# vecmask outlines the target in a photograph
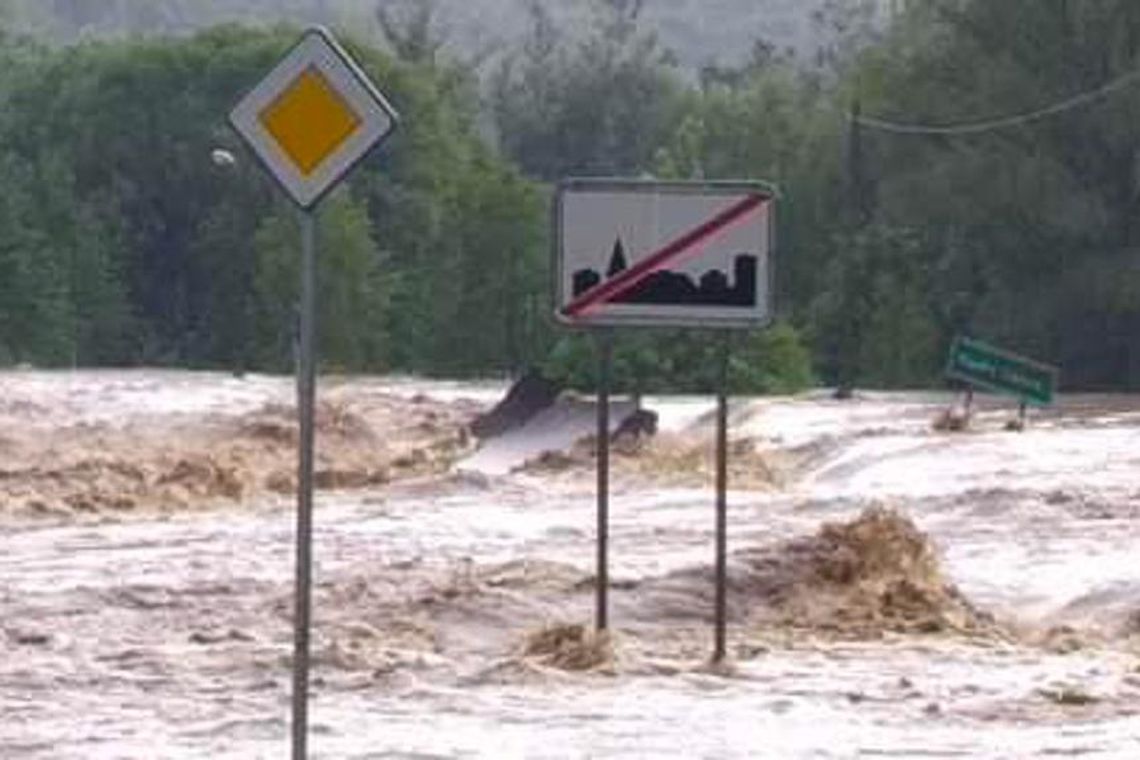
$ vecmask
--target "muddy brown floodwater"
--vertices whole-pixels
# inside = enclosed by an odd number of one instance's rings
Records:
[[[322,483],[317,512],[312,751],[320,758],[583,758],[1140,757],[1140,418],[1133,398],[1075,398],[1036,418],[1022,435],[1001,430],[1011,411],[990,403],[969,433],[936,433],[929,425],[949,399],[938,395],[870,395],[845,403],[818,397],[737,401],[732,410],[735,488],[730,497],[730,666],[709,668],[713,510],[708,486],[711,404],[701,399],[650,399],[661,414],[661,439],[616,453],[612,535],[612,638],[592,636],[594,510],[589,445],[510,470],[475,456],[462,428],[503,388],[394,379],[343,379],[322,383]],[[278,758],[288,752],[293,556],[291,384],[282,379],[152,371],[0,374],[0,545],[0,758]]]

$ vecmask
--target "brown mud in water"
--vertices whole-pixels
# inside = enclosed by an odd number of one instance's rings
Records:
[[[751,577],[746,583],[748,595],[759,594],[771,608],[774,617],[785,624],[832,630],[843,635],[874,636],[886,631],[901,633],[994,633],[993,617],[977,610],[943,574],[933,543],[907,517],[885,508],[872,508],[851,522],[825,524],[816,535],[784,543],[774,553],[766,550],[747,552],[739,557]]]
[[[267,496],[293,494],[296,486],[297,427],[295,406],[269,401],[249,411],[192,415],[139,416],[55,426],[22,424],[24,415],[35,414],[26,403],[9,403],[0,409],[0,421],[8,430],[0,443],[5,462],[0,467],[0,515],[37,516],[103,515],[156,511],[166,513],[245,503]],[[444,473],[471,445],[465,428],[478,409],[471,405],[440,403],[421,398],[407,399],[370,390],[334,388],[321,396],[316,412],[317,445],[314,481],[318,490],[365,489],[404,479]]]
[[[1140,400],[1107,409],[1110,419],[1040,419],[1022,436],[1000,432],[1009,410],[997,410],[969,435],[934,435],[928,421],[949,400],[870,396],[851,405],[813,399],[756,401],[734,419],[729,532],[729,668],[712,669],[712,441],[708,420],[650,439],[617,441],[611,518],[610,637],[594,636],[594,505],[591,446],[571,450],[566,471],[534,467],[523,476],[434,475],[462,448],[465,422],[494,400],[419,381],[322,379],[318,442],[323,485],[353,490],[321,497],[314,533],[313,747],[320,757],[548,757],[574,754],[598,758],[1057,757],[1136,758],[1140,709],[1140,623],[1135,565],[1140,496],[1135,487]],[[295,466],[294,388],[288,379],[145,371],[136,373],[0,373],[0,517],[31,512],[30,499],[64,520],[0,520],[0,758],[16,760],[110,757],[241,760],[280,755],[289,740],[295,520],[284,504]],[[70,506],[68,497],[92,499],[93,507]]]
[[[652,437],[617,436],[611,445],[611,468],[615,477],[622,479],[621,485],[651,484],[660,488],[701,487],[711,482],[715,474],[716,461],[713,441],[676,433],[663,433]],[[795,464],[795,458],[783,452],[766,449],[753,439],[738,439],[730,442],[728,460],[729,483],[734,490],[767,490],[784,487]],[[546,452],[525,464],[522,469],[525,473],[545,477],[567,476],[576,479],[596,465],[596,438],[589,435],[575,444],[571,450],[564,452]]]
[[[817,533],[769,546],[746,549],[733,554],[729,575],[730,616],[757,629],[803,629],[844,639],[876,639],[885,634],[949,634],[973,636],[1003,635],[991,616],[976,609],[957,588],[945,579],[933,544],[907,517],[888,509],[875,506],[849,522],[823,524]],[[647,585],[644,619],[690,618],[704,614],[701,599],[709,595],[713,578],[708,568],[681,571]]]
[[[607,632],[599,632],[580,624],[558,624],[547,626],[530,634],[525,641],[524,656],[536,659],[543,665],[567,671],[593,671],[613,664],[615,656],[611,638]]]
[[[706,662],[713,586],[711,568],[703,567],[637,580],[615,580],[610,588],[617,638],[592,631],[595,577],[570,565],[533,559],[483,565],[470,560],[442,565],[419,560],[357,573],[318,588],[317,606],[334,614],[320,629],[318,660],[349,676],[385,680],[399,674],[474,679],[476,683],[528,683],[565,672],[666,675],[690,672]],[[824,524],[815,534],[763,547],[746,549],[734,554],[729,588],[734,645],[739,653],[763,650],[790,633],[789,642],[802,641],[802,635],[833,641],[878,641],[886,634],[967,642],[1008,639],[1008,635],[944,579],[931,543],[905,516],[876,507],[848,522]],[[290,599],[281,596],[274,611],[282,619],[288,616]]]

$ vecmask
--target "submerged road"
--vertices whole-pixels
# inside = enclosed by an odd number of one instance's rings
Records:
[[[610,674],[571,674],[535,667],[518,655],[528,632],[552,621],[589,621],[593,499],[589,485],[529,475],[419,482],[376,493],[319,498],[315,554],[318,558],[312,748],[315,757],[658,758],[1055,757],[1140,757],[1140,657],[1126,627],[1140,605],[1140,566],[1128,558],[1140,539],[1140,489],[1128,483],[1140,457],[1140,421],[1116,409],[1043,420],[1024,437],[1001,433],[995,411],[975,434],[945,438],[927,432],[939,399],[884,396],[845,406],[818,399],[759,403],[736,409],[734,433],[800,452],[806,469],[785,491],[733,493],[730,546],[737,550],[813,533],[822,521],[847,519],[877,499],[904,509],[938,546],[948,575],[975,604],[1034,630],[1067,624],[1074,632],[1068,645],[900,636],[849,642],[734,626],[729,635],[735,673],[717,676],[702,668],[712,640],[699,607],[712,599],[711,589],[692,588],[693,621],[648,606],[636,589],[672,572],[711,563],[713,512],[708,490],[619,488],[613,503],[613,577],[630,590],[614,600],[619,659]],[[0,757],[18,760],[130,758],[277,758],[287,747],[293,521],[287,504],[265,504],[245,512],[73,524],[7,524],[0,537]],[[672,410],[694,436],[708,433],[680,401]]]

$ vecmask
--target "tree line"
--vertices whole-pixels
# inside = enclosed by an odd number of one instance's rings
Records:
[[[529,34],[516,48],[486,60],[449,58],[431,3],[381,6],[382,39],[342,38],[406,117],[398,133],[322,205],[320,331],[325,369],[457,376],[509,372],[536,365],[579,387],[593,383],[593,348],[586,336],[561,332],[551,318],[548,214],[552,182],[569,175],[652,176],[664,179],[762,178],[781,187],[775,260],[779,322],[769,330],[735,338],[731,377],[740,392],[786,392],[817,382],[868,387],[936,385],[947,345],[956,334],[976,335],[1058,364],[1069,387],[1126,389],[1140,385],[1140,353],[1129,346],[1140,327],[1137,255],[1140,233],[1140,81],[1133,82],[1140,45],[1140,8],[1128,1],[934,0],[899,3],[889,26],[870,24],[871,3],[831,3],[818,22],[831,27],[830,44],[809,61],[760,40],[745,63],[687,71],[638,20],[641,3],[598,0],[588,30],[562,30],[539,1],[527,3]],[[298,29],[223,26],[190,37],[92,41],[60,48],[2,33],[0,46],[0,362],[43,365],[167,365],[284,371],[292,366],[298,262],[297,216],[224,123],[229,108],[295,41]],[[634,390],[707,389],[715,380],[717,343],[700,334],[650,331],[622,334],[615,363],[622,384]],[[209,161],[217,147],[239,156],[234,167]]]

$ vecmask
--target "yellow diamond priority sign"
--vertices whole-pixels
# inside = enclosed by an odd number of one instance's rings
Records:
[[[252,91],[246,95],[230,114],[230,122],[297,204],[309,209],[396,126],[397,115],[386,99],[328,32],[319,27],[307,31],[303,38]]]
[[[327,79],[319,70],[313,68],[303,72],[293,85],[286,89],[277,100],[261,113],[261,123],[297,169],[305,176],[309,176],[360,128],[360,118],[352,109],[332,88]]]

